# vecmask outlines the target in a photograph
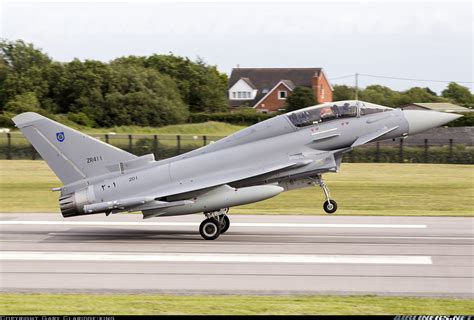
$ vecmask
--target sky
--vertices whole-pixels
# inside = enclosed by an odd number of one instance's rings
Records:
[[[445,81],[468,81],[462,84],[474,91],[473,79],[474,71],[473,1],[396,1],[263,1],[210,1],[204,2],[188,0],[132,1],[87,0],[72,2],[53,0],[48,1],[0,0],[0,37],[9,40],[22,39],[40,48],[55,60],[66,62],[76,58],[109,61],[120,56],[162,54],[172,53],[193,59],[200,58],[228,74],[238,65],[242,67],[322,67],[332,84],[354,84],[354,73],[382,76]],[[385,85],[397,90],[404,90],[415,86],[428,87],[439,93],[446,87],[447,83],[431,81],[410,81],[376,78],[361,75],[358,83],[362,87],[372,84]]]

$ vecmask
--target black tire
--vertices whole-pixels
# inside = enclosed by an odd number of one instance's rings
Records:
[[[221,233],[221,227],[219,223],[214,219],[206,219],[200,224],[199,231],[204,240],[214,240],[218,238]]]
[[[337,208],[337,203],[333,200],[328,200],[324,202],[323,207],[324,211],[329,214],[336,212]]]
[[[230,220],[227,215],[224,215],[223,220],[222,218],[221,228],[221,232],[219,233],[223,234],[229,229],[230,225]]]

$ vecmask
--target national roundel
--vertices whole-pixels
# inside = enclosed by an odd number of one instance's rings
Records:
[[[56,134],[56,138],[59,142],[63,142],[65,140],[65,136],[64,132],[57,132]]]

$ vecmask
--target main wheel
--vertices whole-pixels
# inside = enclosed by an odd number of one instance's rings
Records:
[[[333,200],[328,200],[324,202],[323,207],[324,211],[329,214],[336,212],[337,208],[337,203]]]
[[[221,232],[221,227],[219,223],[214,219],[207,219],[202,222],[200,226],[199,231],[202,237],[206,240],[214,240],[218,238]]]
[[[224,215],[222,219],[221,225],[221,232],[219,233],[223,234],[229,229],[230,225],[230,220],[227,215]]]

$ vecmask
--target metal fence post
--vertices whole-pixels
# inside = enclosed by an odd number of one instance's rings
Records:
[[[7,143],[6,158],[9,160],[11,160],[11,133],[7,133]]]
[[[403,163],[403,156],[404,158],[403,151],[403,147],[404,139],[402,138],[400,138],[399,147],[399,162],[402,163]]]
[[[428,139],[424,139],[424,162],[427,163],[428,163]]]
[[[449,139],[449,155],[448,162],[451,163],[453,162],[453,139],[451,139],[453,138]]]
[[[380,162],[380,143],[378,142],[376,142],[376,155],[375,162],[378,162],[376,163]]]
[[[157,135],[154,135],[153,138],[153,152],[155,156],[155,159],[158,159],[158,139]]]
[[[179,135],[176,136],[177,148],[177,154],[180,154],[181,152],[181,136]]]
[[[108,143],[109,143],[109,135],[107,134],[105,134],[105,142]]]
[[[133,152],[133,138],[131,134],[129,134],[128,137],[128,148],[129,150],[127,151],[132,152]]]
[[[205,135],[202,137],[203,141],[203,146],[206,146],[207,144],[207,136]]]

